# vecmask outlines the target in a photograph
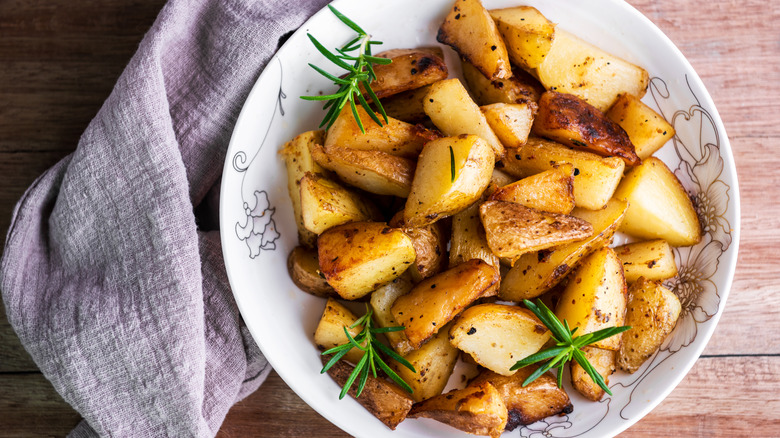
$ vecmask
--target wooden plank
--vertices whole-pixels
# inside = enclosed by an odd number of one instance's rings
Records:
[[[64,436],[79,423],[82,417],[66,403],[62,399],[49,382],[39,372],[30,374],[0,374],[0,435],[8,438],[23,437],[27,438],[59,436]]]

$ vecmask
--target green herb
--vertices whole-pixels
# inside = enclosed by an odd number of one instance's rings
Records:
[[[330,368],[354,347],[365,352],[345,383],[338,399],[343,399],[359,376],[356,398],[360,396],[370,373],[376,378],[377,374],[376,370],[377,366],[407,392],[412,393],[412,388],[388,366],[379,355],[379,350],[409,369],[416,373],[413,365],[377,339],[375,335],[384,333],[404,330],[404,327],[397,326],[393,327],[373,328],[372,311],[366,304],[367,313],[353,323],[349,328],[363,327],[362,331],[353,338],[345,326],[344,330],[349,342],[330,349],[323,352],[322,355],[333,355],[320,372],[325,373]]]
[[[557,386],[562,387],[563,369],[564,365],[573,359],[583,368],[592,379],[596,383],[610,395],[612,394],[601,376],[590,363],[580,349],[588,345],[621,333],[631,328],[630,326],[613,327],[600,330],[580,336],[572,337],[578,328],[570,330],[566,319],[562,323],[550,309],[546,307],[542,301],[537,299],[537,305],[526,299],[523,303],[540,319],[551,332],[553,338],[557,341],[556,346],[531,355],[517,362],[510,370],[515,370],[544,360],[548,360],[533,373],[522,384],[526,386],[552,368],[557,368]]]
[[[309,38],[320,53],[337,66],[347,71],[341,78],[327,72],[321,68],[309,63],[312,68],[339,86],[338,90],[335,94],[311,96],[301,96],[303,100],[322,101],[327,101],[323,107],[327,112],[320,125],[329,128],[337,118],[344,107],[348,102],[351,107],[352,113],[361,131],[365,133],[365,129],[357,111],[356,100],[380,127],[382,123],[370,106],[360,88],[361,84],[365,92],[383,116],[385,123],[389,123],[388,118],[377,96],[369,85],[376,77],[372,64],[388,64],[392,62],[390,59],[372,56],[371,46],[383,44],[381,42],[372,40],[370,36],[360,27],[329,4],[330,9],[339,20],[359,34],[355,38],[334,53],[325,48],[315,37],[307,33]],[[349,53],[358,51],[357,57]]]
[[[452,182],[454,182],[456,173],[455,170],[455,163],[454,152],[452,146],[449,146],[450,158],[451,181]]]

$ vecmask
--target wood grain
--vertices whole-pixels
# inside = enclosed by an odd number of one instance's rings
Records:
[[[737,271],[722,319],[704,354],[684,380],[660,406],[620,436],[629,437],[665,437],[671,435],[698,437],[777,436],[780,426],[780,344],[773,336],[780,331],[780,250],[780,160],[775,143],[780,131],[775,115],[780,112],[780,48],[780,3],[754,0],[727,0],[720,2],[699,2],[691,0],[633,0],[629,2],[665,32],[693,65],[710,92],[729,133],[739,177],[742,212],[742,231]],[[5,236],[14,204],[38,175],[74,149],[81,134],[102,104],[165,0],[47,0],[43,1],[7,0],[0,2],[0,186],[0,233]],[[0,324],[0,436],[64,436],[81,417],[59,397],[21,345],[2,312]],[[218,436],[225,437],[343,437],[348,436],[308,407],[274,372],[258,391],[231,409]]]

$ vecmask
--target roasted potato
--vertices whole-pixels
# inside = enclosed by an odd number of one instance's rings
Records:
[[[479,203],[476,202],[464,210],[454,215],[452,219],[452,232],[450,241],[449,264],[450,268],[472,259],[480,259],[492,266],[498,271],[500,268],[499,263],[499,259],[491,250],[487,242],[484,228],[479,215]]]
[[[336,294],[332,287],[329,285],[321,274],[319,268],[317,251],[303,246],[298,246],[291,251],[288,257],[287,263],[288,273],[295,284],[302,290],[313,295],[325,298]]]
[[[414,368],[416,372],[412,372],[411,370],[395,361],[391,361],[390,365],[393,369],[413,390],[412,397],[416,403],[441,394],[448,382],[458,358],[458,351],[449,341],[449,325],[447,325],[418,349],[408,352],[403,356]]]
[[[447,247],[448,237],[441,222],[437,222],[418,228],[406,227],[405,224],[403,211],[400,211],[390,220],[389,225],[396,228],[401,228],[412,240],[416,255],[416,260],[407,272],[411,274],[412,280],[416,283],[441,271],[446,268],[447,262]]]
[[[399,325],[395,320],[392,313],[391,308],[397,298],[409,292],[414,284],[410,279],[410,275],[405,274],[376,289],[370,296],[370,305],[372,309],[374,318],[380,327],[395,327]],[[391,347],[400,354],[404,355],[414,350],[402,330],[384,333]]]
[[[593,227],[585,221],[571,216],[534,210],[517,203],[491,200],[484,203],[480,206],[480,217],[486,232],[486,239],[491,250],[499,257],[504,257],[514,260],[524,253],[536,251],[584,239],[591,236],[593,232]]]
[[[614,197],[628,201],[629,208],[619,230],[637,237],[648,239],[663,239],[673,246],[690,246],[700,242],[702,234],[701,224],[690,197],[673,172],[661,161],[654,157],[649,157],[640,165],[628,172],[616,190]]]
[[[649,157],[659,149],[669,140],[675,136],[675,129],[657,113],[635,96],[623,93],[606,113],[608,118],[619,125],[624,129],[635,148],[636,154],[642,159]]]
[[[497,270],[480,259],[473,259],[452,268],[420,282],[407,294],[398,298],[392,306],[392,312],[395,320],[405,328],[404,332],[413,347],[417,348],[462,311],[466,307],[477,299],[496,294],[499,277]]]
[[[496,103],[488,105],[481,106],[480,109],[484,115],[490,127],[505,147],[521,147],[526,142],[532,126],[534,117],[534,109],[527,103],[518,103],[514,104],[500,103]]]
[[[380,219],[380,212],[372,202],[353,191],[345,188],[339,184],[318,174],[307,173],[300,181],[300,194],[302,218],[305,228],[313,233],[319,234],[335,226],[350,222]]]
[[[423,103],[425,111],[435,126],[448,136],[458,136],[462,134],[470,134],[478,136],[488,143],[493,150],[497,159],[504,155],[504,147],[488,123],[484,115],[458,79],[454,78],[432,84],[428,93]]]
[[[573,412],[573,406],[565,390],[558,387],[556,377],[548,371],[526,386],[522,383],[539,367],[531,365],[520,369],[509,376],[504,376],[489,370],[482,371],[469,385],[475,385],[487,381],[494,386],[502,398],[508,410],[508,420],[506,426],[507,431],[513,430],[519,426],[530,424],[556,414],[567,414]]]
[[[498,438],[503,432],[507,422],[508,416],[507,408],[497,390],[487,380],[465,388],[451,391],[415,404],[407,416],[409,418],[415,418],[424,417],[436,420],[468,433],[478,435],[488,435],[494,438]]]
[[[409,90],[416,89],[440,80],[446,79],[448,75],[448,70],[444,60],[442,50],[438,47],[434,48],[400,49],[393,49],[376,54],[375,56],[391,59],[393,63],[373,65],[373,69],[377,79],[371,82],[371,88],[379,99]]]
[[[430,85],[397,94],[381,99],[382,106],[388,116],[408,123],[415,124],[425,121],[428,117],[425,113],[423,103],[430,89]]]
[[[640,366],[656,352],[674,328],[681,312],[681,304],[677,296],[657,282],[640,278],[629,289],[629,301],[625,324],[633,327],[622,334],[623,340],[617,359],[617,365],[621,370],[632,373],[638,370]]]
[[[362,326],[351,328],[350,327],[358,318],[347,308],[332,298],[328,298],[322,315],[314,334],[314,342],[323,352],[332,348],[350,342],[344,331],[345,326],[352,337],[357,336],[362,329]],[[347,360],[356,365],[362,357],[364,352],[354,347],[343,357]]]
[[[556,142],[535,137],[530,137],[525,145],[519,149],[509,149],[502,163],[501,170],[514,176],[521,178],[533,175],[553,168],[557,165],[563,163],[571,163],[574,167],[573,188],[576,206],[594,210],[602,209],[611,198],[622,178],[626,163],[618,157],[602,157],[592,153],[569,148]]]
[[[636,154],[634,147],[625,131],[619,125],[608,118],[596,108],[575,95],[548,91],[543,94],[538,103],[538,112],[533,122],[533,131],[535,135],[551,139],[570,147],[584,150],[603,156],[616,156],[621,158],[630,166],[638,165],[641,160]]]
[[[577,328],[579,336],[606,328],[622,326],[625,320],[627,301],[627,288],[621,262],[610,247],[603,247],[585,258],[574,272],[556,307],[555,314],[561,321],[566,320],[571,329]],[[591,344],[595,347],[612,350],[619,350],[622,335],[618,334]]]
[[[624,245],[614,248],[618,258],[622,261],[626,282],[631,283],[635,282],[638,278],[643,277],[649,280],[663,280],[676,276],[678,271],[671,246],[663,239],[656,240],[637,242]]]
[[[495,186],[497,189],[511,184],[517,181],[518,179],[494,167],[491,177],[490,184]]]
[[[518,6],[510,8],[491,10],[490,12],[506,44],[510,60],[519,66],[527,70],[535,69],[543,62],[552,45],[555,34],[555,24],[546,19],[537,9],[529,6]]]
[[[484,76],[479,70],[466,60],[461,59],[462,69],[464,80],[475,100],[480,105],[487,105],[497,103],[505,103],[509,104],[520,103],[527,103],[535,111],[537,102],[546,89],[533,77],[522,70],[515,71],[511,78],[491,80]]]
[[[414,125],[391,118],[385,124],[381,114],[376,113],[382,122],[382,127],[375,123],[361,106],[357,106],[357,111],[366,132],[362,132],[353,115],[349,105],[346,105],[332,125],[328,130],[324,146],[336,146],[360,150],[373,150],[412,159],[416,159],[425,143],[441,136],[437,133],[426,129],[420,125]]]
[[[493,19],[479,0],[458,0],[446,17],[437,34],[437,39],[440,43],[449,45],[478,69],[489,79],[504,79],[512,76],[509,59],[506,47]]]
[[[554,168],[519,180],[499,188],[490,195],[490,200],[513,202],[536,210],[560,214],[569,214],[575,206],[574,188],[574,166],[568,163],[563,163]]]
[[[307,131],[297,136],[292,140],[286,143],[280,153],[285,162],[288,179],[288,190],[292,203],[293,212],[296,222],[300,244],[311,248],[315,247],[317,235],[305,227],[302,213],[301,204],[300,181],[307,173],[317,174],[325,172],[323,168],[315,162],[311,155],[311,149],[313,145],[320,144],[324,141],[325,131]]]
[[[390,228],[385,223],[371,222],[355,222],[328,229],[318,237],[318,256],[320,269],[328,282],[342,298],[350,300],[358,299],[374,290],[379,286],[400,276],[415,261],[415,252],[411,239],[399,229]]]
[[[480,137],[473,135],[462,135],[457,137],[447,137],[429,142],[424,148],[420,156],[404,211],[404,219],[406,226],[421,227],[458,212],[477,200],[489,183],[494,165],[494,153],[488,144]]]
[[[502,280],[499,298],[510,301],[520,301],[537,297],[563,280],[579,263],[581,259],[597,249],[609,245],[615,232],[623,219],[627,206],[626,201],[616,200],[611,200],[604,209],[595,211],[578,208],[572,211],[572,215],[588,222],[593,226],[594,232],[591,238],[536,253],[528,253],[521,256]]]
[[[312,149],[312,156],[318,164],[338,175],[340,179],[350,185],[374,194],[385,195],[392,195],[400,197],[408,197],[416,165],[414,160],[389,154],[381,151],[360,150],[332,145],[324,147],[315,144]]]
[[[347,393],[355,399],[372,414],[393,431],[405,419],[413,404],[412,398],[394,383],[369,375],[360,396],[357,396],[357,387],[353,385]],[[354,367],[342,361],[337,361],[327,372],[339,386],[343,386],[348,380],[350,375],[353,371]],[[324,364],[328,357],[323,357]]]
[[[586,358],[608,386],[609,382],[609,376],[613,374],[615,370],[615,360],[617,353],[616,351],[587,346],[588,347],[581,348]],[[593,401],[599,401],[606,392],[600,386],[596,384],[583,368],[577,362],[571,361],[571,368],[572,386],[585,397]]]
[[[450,330],[450,341],[456,348],[467,353],[479,364],[492,371],[508,377],[516,372],[510,368],[518,361],[539,351],[550,338],[550,332],[538,318],[530,310],[516,306],[489,303],[472,306],[465,310],[457,319]]]

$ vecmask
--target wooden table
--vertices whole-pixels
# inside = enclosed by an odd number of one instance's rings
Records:
[[[734,0],[709,3],[690,0],[631,0],[633,4],[665,32],[689,59],[709,90],[729,133],[738,171],[742,203],[742,235],[737,273],[724,315],[704,354],[676,390],[654,411],[622,435],[627,437],[676,436],[693,437],[780,436],[780,313],[780,180],[780,156],[771,151],[780,136],[780,6],[776,1]],[[97,111],[165,1],[161,0],[56,0],[36,1],[0,0],[0,219],[0,233],[5,236],[13,206],[28,185],[42,172],[74,149],[81,133]],[[0,436],[63,436],[81,419],[56,393],[21,346],[2,313],[0,317]],[[274,373],[258,391],[231,410],[219,434],[225,436],[295,437],[300,436],[337,437],[347,436],[304,404]]]

